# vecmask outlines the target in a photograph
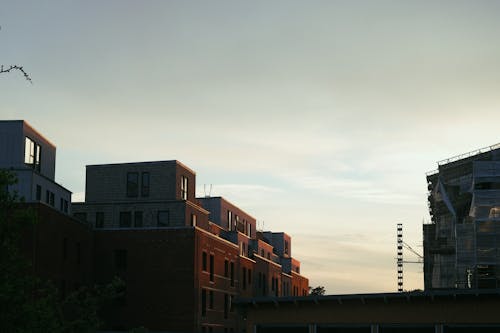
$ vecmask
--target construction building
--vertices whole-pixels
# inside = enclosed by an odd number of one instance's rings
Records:
[[[438,162],[438,170],[427,173],[429,210],[432,223],[423,225],[424,253],[424,284],[426,290],[444,288],[500,288],[500,144],[495,145]]]
[[[256,229],[256,219],[222,197],[195,198],[196,176],[194,171],[176,160],[168,161],[91,165],[86,168],[85,202],[71,204],[71,192],[54,182],[56,147],[24,121],[0,121],[0,168],[12,170],[20,181],[9,190],[17,191],[37,214],[39,221],[26,239],[26,252],[33,261],[34,273],[53,281],[63,296],[85,284],[110,282],[117,275],[126,283],[125,297],[104,312],[105,329],[120,331],[142,326],[154,331],[197,332],[239,332],[242,326],[232,304],[237,297],[304,295],[308,294],[308,279],[300,274],[300,262],[292,257],[291,237],[285,233],[264,232]]]

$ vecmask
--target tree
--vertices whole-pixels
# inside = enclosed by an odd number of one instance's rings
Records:
[[[318,286],[314,288],[310,287],[309,288],[309,295],[312,296],[321,296],[325,295],[326,291],[324,287],[322,286]]]
[[[22,66],[16,65],[12,65],[8,66],[0,65],[0,74],[9,73],[12,71],[19,71],[23,75],[25,79],[31,83],[33,83],[31,78],[27,72],[26,72]],[[1,30],[1,26],[0,28]]]
[[[98,313],[101,308],[120,296],[120,290],[124,290],[124,282],[117,277],[108,285],[85,286],[80,288],[69,295],[65,299],[61,299],[58,290],[50,282],[38,278],[32,274],[30,262],[24,257],[19,248],[23,230],[37,222],[36,216],[32,210],[23,208],[19,206],[24,201],[15,192],[9,191],[9,187],[17,182],[15,175],[8,171],[0,169],[0,332],[4,333],[17,332],[21,333],[28,332],[94,332],[100,327],[101,323]]]

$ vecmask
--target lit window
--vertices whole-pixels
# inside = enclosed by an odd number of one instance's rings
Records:
[[[182,176],[181,179],[181,197],[183,200],[187,200],[188,198],[188,179],[186,176]]]
[[[143,172],[141,176],[141,196],[145,197],[149,196],[150,188],[150,176],[149,172]]]
[[[126,188],[127,196],[130,197],[137,197],[138,195],[138,173],[136,172],[131,172],[127,173],[127,181]]]
[[[29,165],[30,166],[37,171],[40,171],[41,161],[41,146],[29,138],[27,136],[25,139],[25,164]]]
[[[227,215],[227,221],[228,219],[227,224],[228,222],[227,226],[228,230],[231,230],[232,224],[232,212],[228,210]]]
[[[169,226],[169,211],[158,211],[157,220],[157,226],[160,227],[165,227]]]

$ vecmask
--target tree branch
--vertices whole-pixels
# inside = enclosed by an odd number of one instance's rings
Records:
[[[17,70],[21,72],[25,78],[25,79],[31,83],[33,83],[31,78],[28,73],[24,70],[22,66],[12,65],[11,65],[8,67],[4,67],[4,65],[1,65],[0,68],[0,74],[4,73],[8,73],[12,71],[13,70]]]

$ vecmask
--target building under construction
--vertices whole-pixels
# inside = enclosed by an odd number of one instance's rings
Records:
[[[423,225],[424,251],[424,279],[425,289],[452,288],[500,288],[500,144],[495,145],[438,162],[438,170],[427,173],[427,178],[429,194],[428,199],[431,223]]]

